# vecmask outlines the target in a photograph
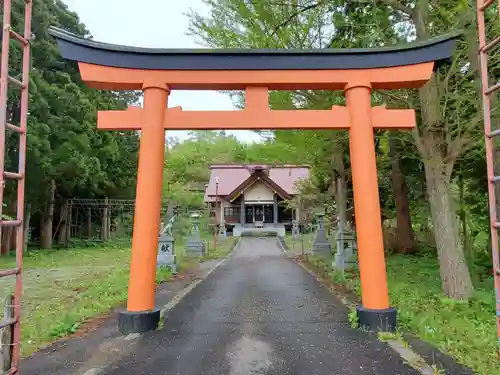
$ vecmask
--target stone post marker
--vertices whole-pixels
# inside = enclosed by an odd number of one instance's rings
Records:
[[[199,227],[200,221],[200,215],[197,213],[192,213],[191,216],[192,224],[192,228],[191,233],[187,241],[186,248],[186,256],[191,257],[202,257],[205,253],[205,243],[201,240]]]
[[[292,221],[292,236],[293,240],[297,240],[299,233],[299,223],[296,219]]]
[[[349,240],[347,249],[346,250],[345,255],[345,259],[344,268],[347,269],[357,268],[358,265],[357,260],[357,245],[356,234],[355,232],[349,236],[351,237],[346,238]]]
[[[175,241],[173,237],[168,233],[160,234],[158,244],[157,263],[157,267],[166,266],[170,268],[173,274],[177,273],[176,257],[175,250]]]
[[[331,252],[332,248],[330,243],[327,238],[324,225],[325,224],[324,219],[324,214],[325,213],[321,212],[316,214],[318,223],[317,226],[317,232],[312,247],[313,253],[325,257],[331,257]]]
[[[218,234],[219,238],[226,239],[227,237],[227,233],[226,229],[225,220],[223,219],[221,219],[221,222],[218,229]]]
[[[340,224],[336,234],[336,243],[335,264],[335,268],[342,271],[345,269],[346,255],[345,243],[346,237],[345,239],[345,234],[341,225]]]
[[[337,249],[335,255],[335,267],[339,270],[343,271],[347,269],[356,268],[355,252],[357,248],[355,234],[348,233],[342,232],[338,232],[336,240],[337,245]]]

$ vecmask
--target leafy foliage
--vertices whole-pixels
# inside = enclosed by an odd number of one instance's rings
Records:
[[[70,12],[61,0],[40,0],[34,2],[33,17],[32,66],[30,86],[26,167],[27,182],[26,189],[27,203],[31,204],[33,214],[37,217],[43,214],[54,199],[76,197],[132,197],[134,193],[138,143],[138,135],[134,133],[100,132],[96,130],[97,110],[124,108],[138,98],[134,93],[102,92],[88,88],[81,82],[76,64],[62,60],[54,41],[48,34],[48,26],[55,26],[63,28],[81,36],[90,35],[75,13]],[[18,135],[9,133],[7,140],[6,170],[16,171],[18,163]],[[10,76],[19,77],[23,50],[13,40],[10,51]],[[15,124],[19,122],[20,100],[17,90],[9,90],[8,121]],[[13,0],[12,28],[16,30],[23,30],[24,0]],[[7,213],[13,213],[16,190],[9,184],[6,193]],[[55,182],[55,192],[50,191],[51,180]]]
[[[412,210],[432,219],[423,226],[431,230],[441,261],[444,291],[450,296],[460,298],[470,295],[472,288],[464,256],[462,241],[471,224],[462,210],[461,221],[465,230],[460,230],[456,214],[456,195],[458,179],[461,179],[461,202],[468,201],[471,208],[485,204],[481,194],[472,194],[468,187],[475,186],[485,193],[483,175],[473,172],[474,176],[464,171],[463,163],[483,165],[482,138],[480,127],[482,116],[478,70],[475,4],[463,1],[435,3],[421,0],[333,1],[292,1],[288,2],[229,0],[205,0],[211,11],[207,17],[191,11],[191,34],[197,36],[202,43],[211,47],[269,48],[315,48],[374,47],[428,38],[459,28],[464,28],[463,37],[459,39],[456,50],[450,65],[440,68],[429,83],[420,90],[401,90],[397,92],[373,92],[373,102],[397,108],[416,107],[418,127],[411,137],[401,134],[397,151],[391,158],[387,148],[387,136],[382,133],[376,135],[377,149],[379,156],[381,200],[384,207],[383,216],[388,219],[394,211],[395,200],[390,196],[394,182],[387,173],[393,168],[391,161],[403,154],[398,166],[407,177]],[[341,133],[315,132],[311,135],[304,131],[291,132],[275,131],[275,138],[289,144],[306,146],[300,150],[302,157],[312,161],[315,168],[316,185],[320,192],[333,194],[336,176],[342,176],[349,187],[348,161],[346,135]],[[327,108],[335,104],[343,104],[342,94],[317,91],[271,93],[271,105],[275,108],[297,107],[304,108]],[[499,64],[500,53],[492,53],[489,63],[494,75]],[[489,40],[500,33],[498,22],[490,22]],[[498,105],[493,107],[493,119],[498,118]],[[484,210],[479,213],[482,221],[486,216]],[[494,10],[486,15],[493,20]],[[460,162],[459,174],[453,172]],[[484,166],[475,171],[484,173]]]

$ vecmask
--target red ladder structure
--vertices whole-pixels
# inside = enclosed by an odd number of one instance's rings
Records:
[[[500,223],[497,216],[497,203],[495,191],[495,184],[500,181],[500,176],[495,176],[494,163],[494,153],[493,138],[500,135],[500,128],[496,129],[492,129],[491,110],[491,95],[500,90],[500,82],[497,82],[490,86],[488,66],[488,51],[500,44],[500,36],[496,37],[490,41],[487,41],[486,34],[485,13],[493,10],[489,8],[495,3],[495,0],[477,0],[477,17],[479,36],[479,49],[483,104],[484,122],[488,185],[489,205],[491,229],[492,249],[492,255],[494,274],[494,280],[496,303],[497,335],[500,343],[500,271],[499,240],[498,229],[500,229]],[[498,0],[498,11],[500,17],[500,0]],[[500,354],[500,344],[499,346],[499,356]]]
[[[18,374],[20,351],[20,313],[22,286],[21,276],[24,242],[24,232],[23,228],[24,214],[25,172],[28,101],[28,90],[30,67],[30,48],[32,11],[33,5],[32,0],[25,0],[24,34],[20,35],[11,28],[11,16],[12,0],[3,0],[2,46],[0,68],[0,244],[3,227],[16,227],[16,265],[14,269],[0,271],[0,277],[16,275],[14,298],[14,313],[12,319],[0,321],[0,328],[13,326],[13,333],[10,370],[6,374]],[[2,210],[3,206],[3,199],[6,179],[17,180],[17,211],[15,220],[3,220]],[[18,165],[18,170],[14,172],[5,171],[6,137],[6,130],[15,132],[19,134]],[[7,111],[7,96],[9,84],[19,89],[21,93],[20,106],[20,121],[19,125],[9,123]],[[23,48],[23,55],[21,76],[20,80],[9,75],[9,52],[11,39],[21,44]]]

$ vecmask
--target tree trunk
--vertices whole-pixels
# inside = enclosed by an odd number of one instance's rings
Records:
[[[471,246],[470,248],[471,242],[469,236],[469,232],[467,224],[467,216],[465,208],[464,193],[464,186],[463,175],[461,171],[458,178],[459,198],[459,203],[460,207],[458,211],[459,221],[460,219],[459,228],[460,228],[464,252],[466,258],[469,262],[473,261],[473,252]]]
[[[24,232],[23,236],[24,244],[23,244],[26,251],[29,240],[29,234],[31,215],[31,205],[30,203],[26,203],[25,207],[24,216],[24,229],[23,227]]]
[[[435,74],[426,85],[419,89],[419,96],[421,108],[421,123],[419,127],[420,136],[417,135],[417,146],[424,162],[427,187],[427,191],[429,198],[434,235],[438,252],[443,290],[448,297],[460,299],[467,298],[473,293],[473,286],[461,243],[457,217],[452,202],[451,194],[449,189],[450,179],[456,157],[448,154],[448,129],[444,127],[445,121],[441,111],[439,86]],[[429,1],[417,1],[412,15],[418,40],[428,39],[429,18]]]
[[[108,209],[107,218],[106,228],[107,232],[107,239],[109,240],[111,237],[111,214],[112,216],[111,208]]]
[[[11,243],[12,231],[16,229],[15,228],[9,227],[4,227],[2,230],[2,236],[0,246],[0,255],[8,255],[11,249]]]
[[[108,198],[106,197],[104,202],[104,206],[101,219],[101,240],[103,241],[107,241],[108,239]]]
[[[43,213],[41,218],[40,229],[40,240],[42,249],[51,249],[53,244],[52,237],[53,239],[53,227],[54,205],[54,198],[56,186],[55,181],[51,180],[47,189],[47,202]]]
[[[68,212],[69,204],[67,200],[64,203],[60,213],[61,217],[61,222],[59,227],[57,231],[58,240],[58,244],[66,246],[69,244],[66,242],[68,226]]]
[[[343,232],[345,231],[347,216],[347,187],[344,157],[344,153],[345,151],[344,146],[341,141],[337,141],[338,145],[336,146],[331,158],[331,165],[333,172],[331,179],[331,185],[329,189],[330,194],[333,195],[335,201],[336,207],[337,218],[342,221]]]
[[[69,247],[69,243],[71,239],[72,229],[72,211],[73,213],[72,206],[72,202],[70,202],[68,206],[68,209],[66,219],[67,219],[66,226],[66,233],[65,242]]]
[[[346,184],[344,176],[337,176],[337,192],[336,196],[337,212],[338,218],[340,223],[339,228],[341,227],[342,232],[345,231],[346,217],[347,205],[346,188]]]
[[[88,207],[87,212],[87,234],[88,238],[91,238],[92,236],[92,211],[91,207]]]
[[[18,228],[12,228],[9,239],[10,239],[9,244],[9,251],[14,250],[16,250],[17,229]]]
[[[337,193],[335,199],[338,223],[337,224],[336,240],[337,248],[337,254],[343,254],[344,248],[344,234],[346,231],[346,210],[347,206],[346,199],[346,186],[344,176],[339,175],[337,178]]]
[[[455,160],[448,157],[446,140],[443,134],[443,119],[441,118],[438,85],[434,76],[426,85],[419,90],[422,120],[421,129],[421,135],[418,146],[423,159],[434,234],[439,257],[441,276],[444,293],[450,297],[460,299],[468,298],[473,293],[473,286],[461,243],[457,217],[452,202],[451,194],[449,189],[451,176]]]
[[[433,225],[433,229],[439,258],[441,279],[444,293],[451,298],[462,299],[468,298],[473,293],[473,287],[468,267],[466,262],[459,235],[458,222],[453,205],[451,196],[448,187],[450,183],[450,178],[440,167],[427,162],[425,166],[427,188]]]
[[[440,110],[439,94],[435,77],[433,77],[419,92],[422,110],[422,128],[419,149],[423,159],[434,234],[439,257],[441,278],[444,293],[451,298],[462,299],[468,298],[473,293],[473,287],[460,238],[459,225],[453,205],[450,189],[450,180],[455,160],[448,157],[446,140],[442,131],[443,125]]]
[[[389,152],[391,163],[392,187],[395,200],[397,228],[396,237],[397,241],[396,246],[396,252],[403,254],[407,254],[414,253],[416,249],[414,239],[414,234],[412,226],[409,208],[408,189],[405,179],[405,177],[401,170],[399,155],[399,149],[400,142],[397,136],[394,132],[389,132]]]

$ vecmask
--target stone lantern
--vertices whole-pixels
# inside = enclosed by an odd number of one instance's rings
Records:
[[[317,222],[317,230],[315,238],[312,247],[313,253],[322,256],[326,256],[331,257],[332,248],[330,243],[326,235],[325,228],[325,220],[324,216],[325,216],[324,212],[319,212],[316,214]]]
[[[199,227],[200,223],[200,213],[193,213],[189,216],[191,217],[192,227],[191,232],[186,244],[186,255],[189,257],[201,257],[205,255],[205,243],[201,240]]]

